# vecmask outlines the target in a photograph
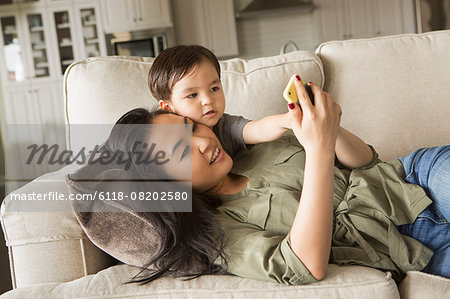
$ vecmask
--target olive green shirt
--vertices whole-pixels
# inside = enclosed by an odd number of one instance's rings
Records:
[[[240,152],[235,158],[232,173],[243,175],[250,179],[245,189],[236,194],[219,196],[224,201],[216,217],[225,231],[225,252],[228,258],[228,271],[233,274],[250,278],[273,281],[288,285],[306,284],[317,281],[291,249],[289,238],[289,233],[297,210],[302,188],[305,160],[305,151],[292,133],[288,133],[278,140],[254,146],[250,151]],[[413,222],[419,213],[431,203],[420,186],[405,183],[403,166],[398,159],[384,164],[379,158],[372,146],[374,157],[368,165],[349,171],[337,161],[334,170],[334,222],[330,262],[342,265],[362,265],[392,272],[395,279],[400,281],[408,270],[421,270],[429,261],[433,252],[418,241],[398,233],[396,226]]]

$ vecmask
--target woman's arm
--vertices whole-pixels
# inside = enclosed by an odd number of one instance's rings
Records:
[[[331,244],[333,211],[334,163],[334,155],[329,153],[321,153],[317,152],[306,157],[303,187],[299,205],[297,211],[290,233],[290,238],[291,246],[294,252],[304,264],[315,278],[319,280],[323,279],[325,276],[329,259]]]
[[[366,165],[371,161],[373,157],[373,153],[367,144],[358,137],[350,132],[341,127],[340,128],[337,136],[335,152],[338,159],[342,164],[350,168],[355,168],[360,167]]]
[[[296,84],[297,92],[302,110],[296,105],[290,105],[290,112],[293,116],[292,128],[297,138],[305,149],[306,155],[305,171],[301,197],[297,212],[290,233],[290,242],[293,251],[316,279],[323,279],[326,273],[331,247],[333,215],[334,169],[334,160],[336,143],[341,113],[340,107],[316,85],[310,84],[315,97],[314,107],[309,100],[306,90],[298,80]]]

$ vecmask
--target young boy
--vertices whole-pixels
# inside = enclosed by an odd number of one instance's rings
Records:
[[[161,109],[168,110],[189,118],[193,121],[206,125],[214,131],[226,152],[232,157],[241,149],[249,149],[248,145],[275,140],[281,137],[289,128],[289,113],[264,117],[260,120],[248,120],[240,116],[235,116],[224,113],[225,107],[225,98],[220,79],[220,65],[214,54],[204,47],[196,45],[180,45],[166,49],[160,53],[154,61],[148,75],[148,84],[151,92],[158,101]]]

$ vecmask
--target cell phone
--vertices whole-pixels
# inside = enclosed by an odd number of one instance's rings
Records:
[[[292,103],[297,103],[299,106],[298,96],[296,90],[294,81],[297,74],[293,74],[295,75],[292,75],[283,93],[283,96],[287,102]],[[314,105],[314,94],[313,94],[310,86],[308,85],[301,79],[302,83],[304,86],[307,92],[312,104]]]

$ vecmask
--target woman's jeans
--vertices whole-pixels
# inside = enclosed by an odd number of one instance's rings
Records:
[[[422,271],[450,278],[450,174],[450,145],[444,146],[419,149],[399,159],[403,164],[406,176],[405,180],[409,183],[420,185],[434,202],[420,213],[415,222],[411,224],[402,225],[398,227],[400,233],[412,237],[434,251],[432,258],[429,263]]]

